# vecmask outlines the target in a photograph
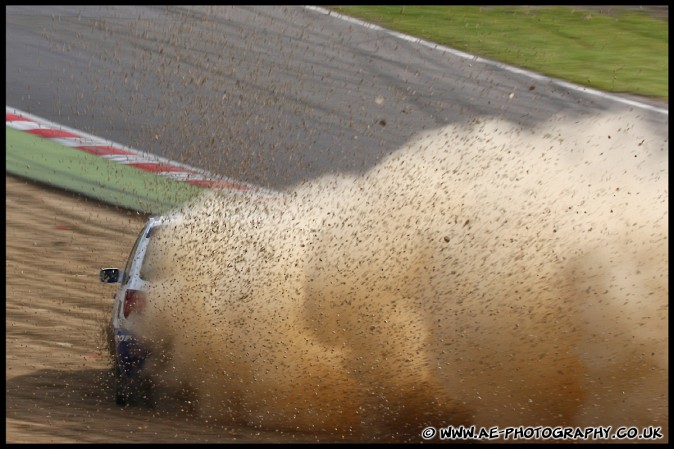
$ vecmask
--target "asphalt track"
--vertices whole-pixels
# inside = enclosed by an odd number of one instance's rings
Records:
[[[218,175],[273,189],[282,189],[328,173],[364,172],[420,131],[497,115],[524,126],[532,126],[560,114],[582,119],[598,112],[636,108],[612,97],[589,94],[568,85],[500,65],[426,45],[377,28],[368,27],[301,6],[165,6],[161,7],[109,6],[7,6],[6,52],[7,105],[61,124],[191,166],[205,168]],[[668,117],[662,104],[641,109],[646,119],[666,128]]]

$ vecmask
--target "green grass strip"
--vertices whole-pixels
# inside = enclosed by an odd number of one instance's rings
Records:
[[[109,161],[104,158],[61,145],[53,141],[36,136],[6,126],[6,172],[11,174],[75,192],[111,204],[146,213],[159,214],[183,204],[203,193],[203,189],[186,183],[177,181],[133,167]]]
[[[617,7],[587,10],[582,7],[556,6],[399,6],[338,6],[331,9],[387,28],[483,57],[608,92],[632,94],[663,99],[668,99],[668,21],[654,18],[642,11]]]

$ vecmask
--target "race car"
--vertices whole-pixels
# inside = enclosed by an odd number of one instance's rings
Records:
[[[141,336],[133,331],[134,317],[138,314],[142,314],[145,306],[147,290],[151,282],[157,280],[160,275],[152,263],[153,254],[152,247],[158,233],[165,220],[165,217],[151,217],[144,226],[133,246],[124,269],[114,268],[104,268],[100,270],[99,278],[102,283],[121,284],[114,296],[114,303],[108,331],[109,338],[115,340],[108,343],[113,354],[114,376],[114,394],[117,405],[125,405],[142,400],[148,404],[152,404],[154,387],[149,375],[144,370],[146,360],[151,352],[149,345],[145,344]]]

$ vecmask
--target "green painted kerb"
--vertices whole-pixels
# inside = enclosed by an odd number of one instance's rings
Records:
[[[6,127],[6,169],[7,173],[55,186],[115,205],[150,214],[160,214],[176,207],[202,194],[204,189],[125,165],[109,161],[104,158],[58,144],[50,140],[35,136],[29,133]]]

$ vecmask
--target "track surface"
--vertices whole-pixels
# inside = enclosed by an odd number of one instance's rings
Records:
[[[498,115],[525,126],[534,126],[559,113],[580,119],[585,115],[629,106],[532,77],[421,45],[298,6],[85,6],[8,6],[6,55],[7,105],[107,139],[238,180],[278,190],[328,173],[365,171],[418,132]],[[647,111],[643,114],[658,123],[666,124],[664,115]]]

